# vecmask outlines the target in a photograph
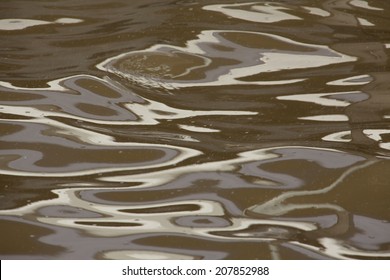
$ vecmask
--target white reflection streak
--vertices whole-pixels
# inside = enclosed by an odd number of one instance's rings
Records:
[[[347,78],[336,80],[329,82],[327,82],[327,86],[328,85],[344,86],[363,85],[368,84],[373,81],[373,80],[372,76],[368,75],[360,75],[356,76],[348,77]]]
[[[331,98],[332,97],[338,95],[352,94],[357,93],[362,93],[359,91],[352,91],[350,92],[343,92],[321,93],[299,94],[289,95],[279,96],[275,97],[279,100],[298,101],[299,101],[312,103],[325,106],[338,107],[346,107],[352,104],[351,103],[351,102],[343,100],[339,100]]]
[[[312,116],[300,117],[297,119],[306,120],[318,121],[329,122],[344,122],[349,120],[348,116],[340,114],[332,114],[328,115],[318,115]]]
[[[220,130],[218,129],[214,129],[203,127],[194,126],[190,125],[179,125],[180,128],[189,131],[194,132],[211,133],[220,132]]]
[[[288,8],[282,7],[272,6],[268,4],[260,5],[255,5],[259,2],[250,2],[248,3],[233,4],[225,5],[227,4],[217,5],[210,5],[202,7],[205,10],[219,12],[224,14],[229,17],[240,19],[253,22],[266,23],[271,23],[280,22],[286,20],[302,20],[302,18],[280,11],[283,10],[289,10]],[[244,8],[248,5],[251,11],[247,10],[239,9],[237,8]]]
[[[73,24],[82,22],[84,21],[80,19],[70,18],[60,18],[56,20],[51,22],[51,21],[38,20],[28,19],[0,19],[0,30],[13,31],[26,29],[26,28],[35,26],[53,24]]]

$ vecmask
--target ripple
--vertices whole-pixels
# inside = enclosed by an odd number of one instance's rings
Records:
[[[77,188],[52,190],[58,196],[52,199],[33,202],[25,206],[14,209],[0,211],[1,215],[29,217],[34,213],[34,219],[47,226],[65,228],[80,231],[88,236],[96,238],[128,238],[132,236],[138,240],[152,240],[158,236],[183,236],[197,240],[205,239],[209,242],[273,242],[270,248],[273,258],[279,258],[283,247],[302,252],[308,251],[303,255],[312,255],[316,258],[332,257],[337,258],[383,258],[387,256],[383,249],[387,239],[381,235],[387,224],[381,222],[359,217],[353,218],[356,229],[349,228],[349,216],[341,205],[326,203],[286,203],[293,197],[318,195],[329,192],[357,171],[365,169],[373,163],[369,161],[363,162],[364,158],[335,150],[309,147],[277,147],[241,153],[242,160],[236,163],[242,166],[241,172],[258,177],[271,179],[271,174],[276,175],[272,180],[280,180],[285,174],[279,171],[277,175],[270,170],[264,171],[265,166],[290,162],[294,164],[300,159],[327,170],[339,172],[342,167],[345,171],[332,184],[312,190],[284,191],[273,199],[247,208],[245,213],[238,209],[231,211],[230,200],[221,198],[225,195],[222,188],[217,192],[222,196],[217,199],[200,189],[195,190],[191,200],[188,196],[172,195],[172,189],[162,184],[165,180],[155,181],[155,189],[148,189],[152,198],[154,192],[158,193],[154,202],[147,198],[142,198],[143,188],[131,187],[116,189],[108,188],[101,190],[87,190],[82,186]],[[158,249],[149,245],[139,249],[103,250],[99,256],[108,259],[141,257],[150,252],[150,257],[169,258],[171,253],[180,258],[187,256],[198,258],[200,252],[189,250],[179,252],[172,248],[166,250],[162,247]],[[335,212],[337,216],[323,216],[289,217],[284,214],[309,208],[314,209],[324,209]],[[338,241],[338,236],[349,230],[358,233],[347,240],[354,248]],[[243,186],[236,186],[235,190],[239,196]],[[362,239],[374,236],[370,243]],[[102,196],[97,194],[104,192],[109,196]],[[368,226],[374,222],[376,229]],[[178,177],[171,177],[171,180],[178,180]],[[252,165],[251,169],[247,168],[247,164]],[[157,176],[150,173],[151,178]],[[110,202],[109,197],[116,201]]]
[[[0,82],[1,90],[4,92],[0,98],[1,112],[12,114],[17,114],[28,117],[40,118],[55,117],[62,117],[93,122],[99,123],[122,124],[137,120],[137,116],[129,110],[121,105],[124,103],[143,102],[142,98],[137,96],[116,83],[87,75],[79,75],[60,79],[49,82],[47,87],[41,88],[32,88],[18,87],[6,82]]]
[[[158,124],[160,120],[167,120],[189,118],[197,116],[222,115],[254,115],[258,112],[245,111],[211,110],[187,110],[171,107],[161,102],[141,97],[131,91],[120,84],[108,78],[102,79],[87,75],[79,75],[52,81],[48,83],[48,87],[42,88],[27,88],[17,87],[7,82],[0,82],[0,89],[4,91],[0,100],[0,113],[20,116],[37,119],[40,121],[50,122],[46,118],[53,117],[57,117],[100,124],[121,125],[151,125]],[[16,92],[18,98],[15,99]]]
[[[180,1],[171,4],[155,3],[92,1],[79,5],[69,2],[24,4],[17,7],[9,1],[2,3],[5,12],[24,17],[0,19],[0,32],[2,36],[1,65],[4,73],[0,86],[0,188],[1,258],[120,259],[389,259],[388,184],[390,139],[388,93],[389,22],[384,3],[378,1],[344,0],[340,1],[265,1],[236,3]]]
[[[1,138],[1,142],[4,149],[0,151],[2,164],[1,174],[24,176],[52,176],[56,177],[73,176],[78,176],[118,170],[131,170],[159,167],[177,163],[187,158],[199,155],[198,151],[191,149],[167,145],[118,142],[109,136],[67,126],[54,121],[50,125],[25,121],[12,121],[0,121],[3,127],[8,129],[7,135]],[[35,139],[32,145],[30,138]]]
[[[121,77],[146,87],[173,89],[186,87],[205,86],[240,85],[274,85],[296,83],[306,79],[292,79],[264,80],[256,76],[265,73],[288,71],[299,69],[316,68],[328,65],[356,61],[355,57],[342,54],[333,50],[326,46],[302,43],[277,35],[258,32],[222,30],[215,30],[211,31],[203,31],[194,39],[186,42],[186,47],[179,47],[163,44],[156,45],[144,50],[133,51],[110,58],[97,65],[98,69],[116,74]]]

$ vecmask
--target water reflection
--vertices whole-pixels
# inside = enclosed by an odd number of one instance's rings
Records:
[[[261,73],[278,72],[289,70],[312,68],[338,63],[355,61],[356,58],[336,52],[325,46],[301,43],[281,36],[257,32],[220,30],[204,31],[197,38],[187,42],[185,47],[176,47],[168,45],[156,45],[145,50],[121,54],[117,57],[111,58],[98,65],[99,69],[109,71],[133,82],[140,83],[144,86],[171,89],[198,86],[247,85],[274,85],[299,82],[305,79],[285,79],[280,75],[278,80],[268,81],[261,78]]]
[[[166,1],[111,1],[99,0],[76,5],[72,2],[22,4],[14,8],[15,2],[3,2],[0,7],[9,13],[0,23],[0,36],[4,44],[0,66],[4,70],[0,78],[0,223],[3,230],[0,236],[0,258],[97,259],[390,259],[389,194],[389,152],[388,59],[390,42],[386,36],[389,30],[388,4],[382,1],[345,0],[276,2]]]

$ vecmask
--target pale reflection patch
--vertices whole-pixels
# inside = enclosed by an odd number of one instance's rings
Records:
[[[358,21],[360,25],[365,26],[371,27],[376,25],[366,19],[362,18],[357,18]]]

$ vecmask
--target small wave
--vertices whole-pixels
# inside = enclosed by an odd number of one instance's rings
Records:
[[[279,85],[299,82],[306,79],[291,79],[267,80],[252,77],[266,73],[289,71],[300,69],[313,68],[313,69],[329,65],[355,61],[355,57],[342,54],[333,50],[326,46],[302,43],[277,35],[257,32],[220,30],[202,31],[196,39],[188,41],[185,48],[168,45],[156,45],[144,50],[133,51],[110,58],[97,65],[98,69],[110,72],[128,80],[147,87],[173,89],[189,87],[235,85]]]

